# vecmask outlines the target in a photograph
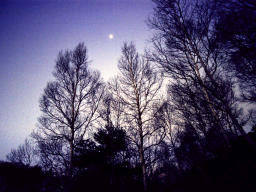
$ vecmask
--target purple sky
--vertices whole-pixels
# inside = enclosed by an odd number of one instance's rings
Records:
[[[48,81],[52,79],[52,73],[55,63],[56,56],[60,50],[71,49],[75,47],[79,42],[84,42],[88,49],[89,59],[92,60],[91,68],[100,70],[105,81],[117,72],[117,62],[121,52],[121,46],[124,41],[134,41],[139,51],[142,52],[145,47],[150,36],[150,32],[145,22],[152,12],[153,3],[149,0],[43,0],[0,0],[0,7],[0,107],[0,159],[5,159],[5,155],[12,149],[23,143],[24,140],[36,126],[37,120],[40,114],[38,101]],[[107,39],[110,33],[114,34],[114,40]]]

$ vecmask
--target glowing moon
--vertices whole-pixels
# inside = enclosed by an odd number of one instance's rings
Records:
[[[113,34],[109,34],[108,38],[111,40],[115,37],[114,36]]]

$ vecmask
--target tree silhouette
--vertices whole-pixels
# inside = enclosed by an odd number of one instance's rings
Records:
[[[115,128],[111,126],[107,126],[103,129],[100,129],[96,134],[95,132],[94,137],[95,141],[100,145],[98,147],[100,152],[101,152],[109,159],[106,161],[110,161],[110,164],[115,164],[114,159],[117,153],[121,151],[125,151],[126,149],[126,135],[124,130]]]
[[[74,50],[70,51],[60,52],[56,62],[55,69],[53,73],[55,80],[48,83],[40,100],[40,108],[42,112],[42,116],[39,119],[39,125],[36,132],[33,135],[37,141],[40,153],[45,154],[40,157],[44,157],[53,161],[57,160],[56,164],[62,163],[66,170],[66,174],[72,176],[73,166],[73,159],[74,151],[78,142],[83,140],[86,135],[88,127],[90,127],[92,122],[97,118],[96,111],[103,94],[102,83],[99,72],[93,71],[88,69],[88,61],[87,50],[84,44],[80,43]]]
[[[36,163],[36,159],[35,148],[31,142],[30,140],[26,139],[25,140],[24,144],[20,145],[19,145],[17,149],[12,149],[10,153],[6,155],[7,160],[13,163],[21,163],[29,166]]]
[[[152,145],[156,145],[160,140],[162,140],[165,134],[161,127],[153,127],[153,121],[154,105],[158,100],[157,95],[160,89],[162,80],[155,70],[147,60],[139,56],[135,48],[134,44],[130,43],[130,44],[125,43],[122,49],[122,55],[118,65],[120,72],[120,74],[117,79],[116,84],[112,83],[111,91],[113,92],[114,98],[118,99],[122,103],[124,112],[123,118],[125,123],[123,126],[126,130],[129,137],[136,148],[138,153],[140,165],[142,171],[144,190],[147,190],[147,185],[146,160],[145,155]]]

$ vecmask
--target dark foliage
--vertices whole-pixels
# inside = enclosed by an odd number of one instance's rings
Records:
[[[111,126],[106,126],[105,129],[101,129],[96,133],[94,134],[94,138],[99,145],[98,147],[101,153],[110,158],[115,156],[118,152],[123,151],[125,150],[127,146],[126,143],[126,135],[125,131],[121,129],[117,129]]]
[[[84,191],[84,188],[89,191],[129,191],[132,189],[138,189],[141,187],[139,181],[135,178],[138,174],[138,169],[132,167],[126,160],[121,153],[125,153],[127,148],[126,136],[125,131],[112,127],[107,126],[103,129],[99,129],[99,131],[94,134],[94,138],[97,144],[91,140],[85,140],[80,143],[76,150],[75,155],[75,165],[78,171],[76,175],[71,183],[69,187],[69,191]]]
[[[119,164],[114,166],[111,164],[105,165],[102,160],[98,161],[102,157],[94,142],[90,141],[86,141],[80,146],[86,156],[84,164],[75,164],[83,168],[76,176],[71,179],[66,177],[55,177],[49,173],[45,173],[38,167],[30,167],[20,164],[0,162],[0,192],[18,192],[22,191],[26,192],[43,191],[47,192],[58,191],[75,191],[79,192],[86,191],[114,191],[118,192],[140,191],[143,189],[139,179],[138,180],[139,169]],[[197,156],[200,162],[196,161],[190,163],[191,167],[183,171],[179,170],[175,164],[170,163],[158,168],[148,181],[149,189],[150,192],[160,192],[171,191],[176,192],[185,191],[183,192],[196,191],[200,192],[207,191],[212,192],[217,191],[252,192],[256,189],[254,177],[255,178],[256,165],[255,167],[256,156],[244,138],[240,136],[236,139],[232,140],[231,147],[228,152],[225,147],[219,149],[219,156],[211,159],[205,160]],[[197,154],[190,155],[199,149],[192,146],[195,139],[193,135],[180,137],[182,143],[187,142],[192,144],[184,153],[191,156],[196,156]],[[256,132],[254,131],[249,133],[252,139],[256,140]]]
[[[254,177],[255,179],[255,174],[256,168],[255,164],[256,156],[254,152],[243,137],[239,137],[231,142],[232,147],[227,151],[225,147],[223,148],[219,148],[219,153],[220,155],[212,159],[204,160],[199,156],[200,163],[196,162],[191,164],[190,168],[184,171],[180,172],[177,170],[176,166],[165,167],[165,169],[161,171],[156,171],[155,174],[154,179],[151,183],[151,191],[172,191],[176,192],[181,191],[187,192],[192,191],[197,191],[201,192],[206,191],[212,192],[217,191],[225,192],[223,191],[230,191],[239,192],[246,191],[250,192],[255,191],[256,187]],[[251,137],[256,141],[256,132],[250,132]],[[185,153],[192,153],[192,149],[191,151],[182,151]],[[196,154],[190,156],[192,157],[198,155]],[[191,135],[191,140],[193,137]]]
[[[3,192],[35,192],[39,191],[46,192],[60,191],[61,186],[61,182],[59,178],[54,177],[49,173],[43,172],[40,167],[36,166],[35,167],[31,167],[18,163],[0,162],[0,191]]]

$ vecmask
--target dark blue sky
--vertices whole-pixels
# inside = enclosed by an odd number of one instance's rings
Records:
[[[145,22],[152,12],[153,3],[149,0],[43,0],[0,0],[0,7],[0,107],[0,159],[4,159],[6,154],[13,148],[15,148],[22,143],[35,127],[40,113],[38,105],[38,101],[47,82],[52,79],[52,73],[54,66],[54,62],[59,51],[73,48],[80,42],[84,42],[88,49],[89,59],[92,60],[91,68],[100,70],[105,81],[117,72],[117,62],[120,55],[120,50],[121,46],[124,41],[134,41],[139,51],[142,52],[145,47],[150,36],[150,32]],[[107,39],[110,33],[114,34],[114,40]]]

